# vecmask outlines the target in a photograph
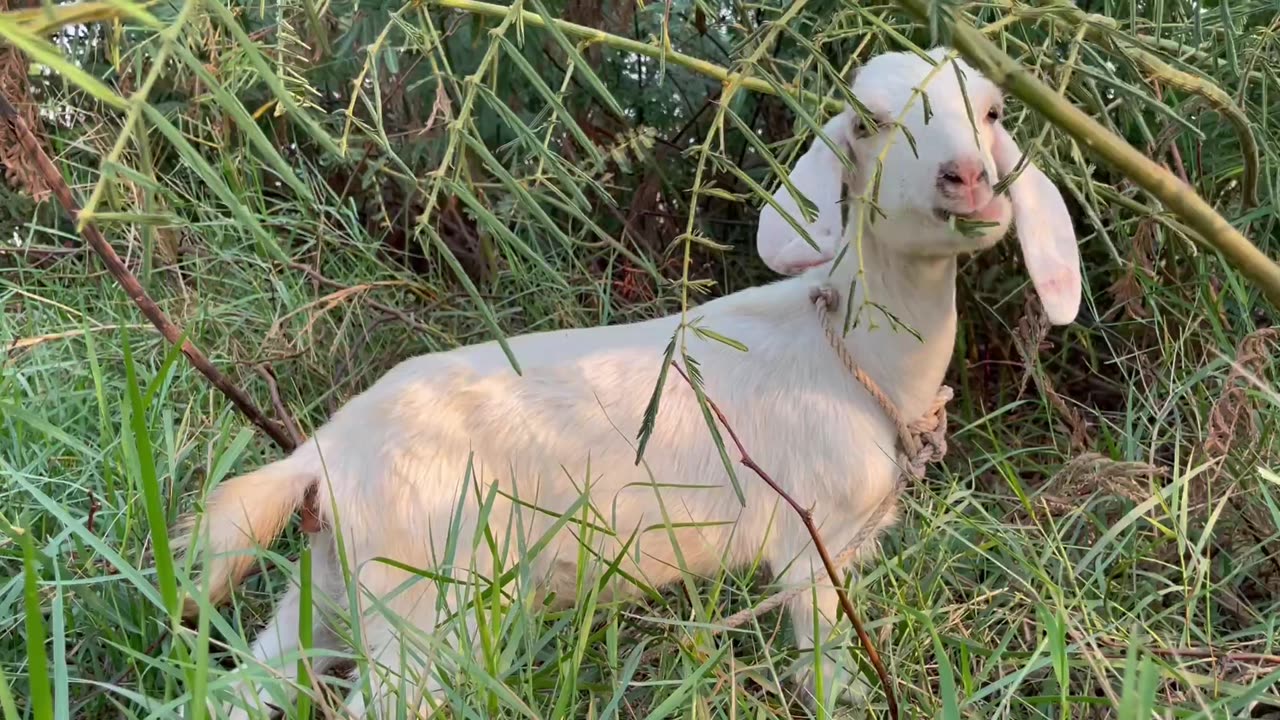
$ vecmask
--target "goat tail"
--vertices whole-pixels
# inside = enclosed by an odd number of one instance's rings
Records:
[[[171,548],[175,555],[182,556],[195,551],[208,560],[203,573],[208,585],[208,600],[215,605],[227,599],[233,587],[241,581],[254,562],[251,549],[268,546],[281,532],[292,514],[316,486],[316,475],[294,456],[222,482],[210,494],[202,514],[191,512],[181,518],[173,528]],[[189,618],[199,614],[199,605],[188,596],[182,613]]]

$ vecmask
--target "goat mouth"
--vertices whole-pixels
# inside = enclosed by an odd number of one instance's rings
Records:
[[[940,208],[933,208],[933,215],[936,219],[944,223],[950,224],[954,221],[967,222],[981,222],[978,217],[983,213],[979,210],[966,213],[959,213]]]
[[[935,207],[932,212],[933,216],[941,222],[949,225],[958,222],[970,225],[998,225],[999,211],[998,198],[994,198],[986,205],[967,212],[958,212],[939,207]]]
[[[986,212],[987,208],[981,208],[970,212],[962,213],[952,211],[942,208],[934,208],[932,212],[934,217],[940,221],[948,223],[954,220],[976,222],[982,222],[981,218]]]

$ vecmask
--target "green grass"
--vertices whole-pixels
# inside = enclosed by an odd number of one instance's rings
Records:
[[[752,252],[757,186],[772,188],[820,121],[812,101],[734,90],[676,62],[644,61],[534,28],[419,8],[291,1],[268,5],[152,7],[113,43],[69,50],[84,69],[42,54],[56,74],[32,80],[47,102],[67,102],[83,114],[54,133],[49,149],[150,293],[212,359],[269,411],[272,396],[255,366],[268,364],[305,434],[402,358],[525,331],[615,323],[654,316],[769,279]],[[1275,718],[1280,703],[1280,372],[1276,338],[1244,341],[1277,315],[1239,275],[1188,237],[1179,223],[1055,131],[1018,130],[1024,148],[1039,138],[1044,167],[1074,201],[1087,272],[1084,322],[1040,336],[1023,307],[1027,286],[1012,242],[964,263],[948,459],[906,497],[906,513],[854,587],[854,599],[891,674],[905,718]],[[200,594],[187,567],[171,562],[160,531],[218,481],[280,455],[153,331],[50,207],[0,189],[0,241],[19,240],[0,260],[0,596],[0,718],[200,717],[193,695],[223,692],[276,594],[303,576],[297,527],[267,551],[229,609],[208,607],[190,629],[174,623],[178,593]],[[581,582],[571,610],[538,612],[529,597],[480,588],[482,653],[459,656],[456,625],[429,634],[404,628],[415,650],[451,658],[460,668],[445,699],[455,717],[707,718],[804,716],[788,677],[799,661],[780,611],[731,632],[721,620],[768,595],[767,577],[753,572],[685,582],[637,606],[616,604]],[[1000,2],[972,8],[985,24],[1017,12],[994,36],[1105,125],[1176,169],[1269,255],[1278,256],[1277,12],[1265,3],[1218,4],[1196,19],[1189,1],[1094,4],[1117,28]],[[590,5],[527,0],[523,8],[644,41],[668,31],[680,52],[833,98],[853,58],[926,36],[887,6],[702,4]],[[1260,147],[1261,205],[1240,206],[1241,147],[1236,128],[1178,87],[1155,88],[1118,38],[1138,38],[1168,62],[1215,83],[1239,104]],[[312,685],[290,715],[320,717],[324,700]],[[148,91],[134,119],[109,98]],[[251,664],[239,672],[271,687],[281,682]],[[154,62],[166,38],[175,43],[162,73]],[[0,36],[40,39],[6,20]],[[872,692],[870,716],[886,717],[883,694]],[[1221,420],[1234,417],[1234,436],[1221,437]],[[314,64],[309,46],[331,49]],[[1032,122],[1015,106],[1010,123]]]

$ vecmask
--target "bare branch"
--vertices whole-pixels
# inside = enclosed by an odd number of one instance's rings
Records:
[[[267,383],[270,396],[277,415],[280,419],[295,446],[303,444],[305,438],[300,431],[296,422],[282,400],[274,371],[268,363],[256,366],[256,371]]]
[[[81,233],[86,242],[101,258],[108,269],[142,313],[172,345],[181,343],[180,349],[190,362],[254,424],[260,428],[282,449],[291,451],[297,446],[280,425],[266,417],[254,404],[247,394],[223,375],[191,341],[183,339],[183,330],[171,321],[147,293],[98,229],[91,223],[85,223]],[[43,149],[25,121],[4,96],[0,95],[0,116],[11,124],[23,148],[33,160],[43,179],[67,215],[76,223],[81,209],[66,182]]]

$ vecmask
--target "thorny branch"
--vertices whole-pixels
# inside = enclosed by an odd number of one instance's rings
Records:
[[[728,434],[740,455],[740,462],[751,470],[779,496],[790,505],[802,520],[822,561],[827,574],[837,594],[841,608],[850,621],[885,693],[890,719],[896,720],[900,717],[895,693],[886,668],[855,610],[829,552],[825,545],[813,520],[811,511],[803,506],[772,479],[770,475],[753,460],[723,413],[713,400],[704,394],[708,405]],[[672,361],[672,366],[692,388],[693,382],[680,365]]]
[[[183,330],[171,321],[147,293],[95,225],[86,222],[81,232],[84,239],[100,258],[137,307],[170,343],[177,345],[195,368],[199,371],[241,411],[252,423],[264,431],[278,446],[287,451],[293,450],[296,444],[282,427],[265,416],[254,404],[247,394],[224,376],[193,343],[183,338]],[[11,124],[23,149],[34,161],[42,178],[68,216],[76,222],[81,209],[64,179],[40,145],[27,123],[6,98],[0,95],[0,116]]]

